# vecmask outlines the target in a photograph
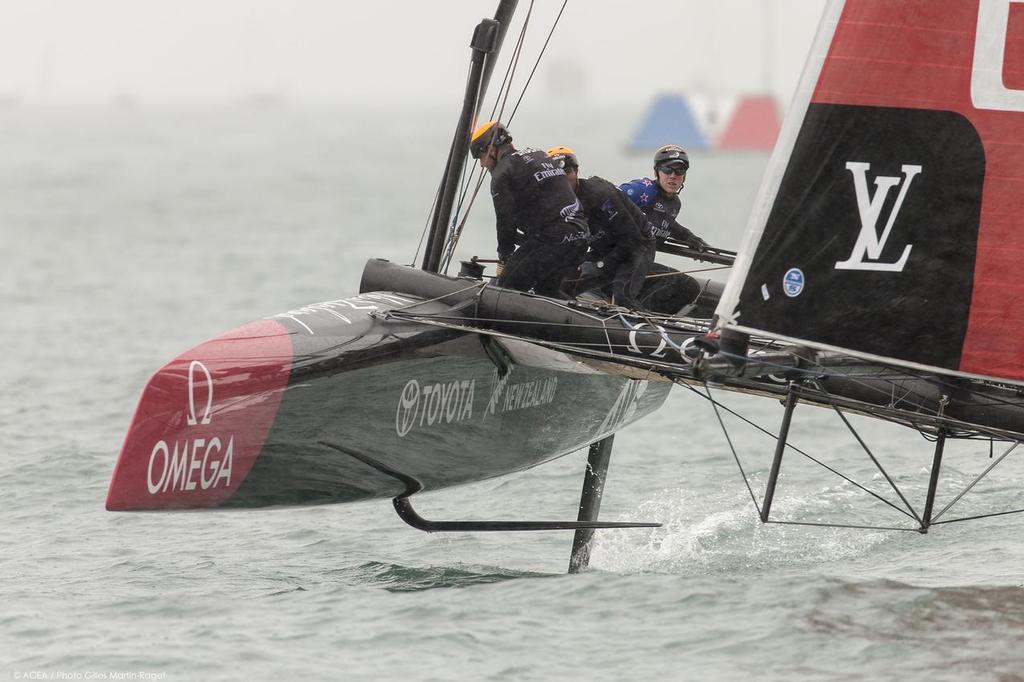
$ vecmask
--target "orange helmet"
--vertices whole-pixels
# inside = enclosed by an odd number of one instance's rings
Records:
[[[474,159],[479,159],[489,147],[499,148],[512,142],[512,136],[500,121],[487,121],[476,128],[472,134],[470,145],[470,153]]]
[[[558,165],[564,169],[571,168],[579,169],[579,164],[576,156],[572,149],[564,146],[558,146],[547,150],[547,155]]]

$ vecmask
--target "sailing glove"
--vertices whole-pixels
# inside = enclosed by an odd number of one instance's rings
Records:
[[[688,241],[687,245],[690,247],[699,251],[703,251],[709,248],[709,244],[699,237],[694,234]]]

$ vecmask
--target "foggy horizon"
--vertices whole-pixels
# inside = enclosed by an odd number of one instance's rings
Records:
[[[325,0],[287,4],[279,0],[200,2],[196,0],[97,0],[93,2],[8,0],[0,16],[0,106],[222,106],[242,103],[256,107],[299,106],[353,107],[396,106],[431,108],[461,101],[472,29],[481,18],[493,16],[495,0],[450,0],[443,3],[396,3],[392,12],[376,6],[343,7]],[[599,108],[646,101],[663,92],[684,93],[700,99],[769,92],[785,107],[798,80],[825,0],[724,0],[716,3],[655,0],[639,9],[630,2],[606,0],[586,2],[579,0],[568,3],[530,88],[533,97],[561,97]],[[520,91],[562,3],[539,0],[534,10],[513,90]],[[499,83],[530,3],[521,2],[493,78]]]

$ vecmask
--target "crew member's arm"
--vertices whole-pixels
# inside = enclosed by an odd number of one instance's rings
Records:
[[[687,228],[683,226],[673,219],[669,225],[670,235],[672,239],[694,249],[701,250],[709,246],[706,242]]]
[[[622,193],[613,189],[604,199],[602,207],[614,238],[614,247],[604,258],[605,262],[613,266],[628,260],[633,253],[640,249],[651,240],[646,229],[647,219],[643,212]]]
[[[491,192],[496,216],[497,252],[499,261],[506,262],[515,250],[518,239],[516,227],[514,223],[515,205],[512,188],[505,175],[492,175]]]

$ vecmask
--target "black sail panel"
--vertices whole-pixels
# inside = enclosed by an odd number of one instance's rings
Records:
[[[810,104],[739,299],[737,324],[775,334],[943,368],[956,370],[967,329],[985,168],[984,148],[971,123],[958,112],[829,104]]]

